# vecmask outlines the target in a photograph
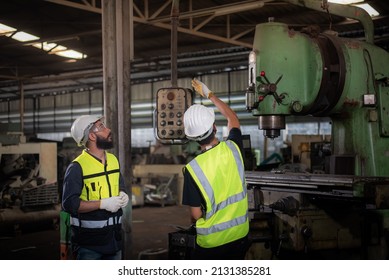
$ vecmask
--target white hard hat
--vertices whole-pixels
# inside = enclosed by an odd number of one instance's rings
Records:
[[[104,117],[103,116],[91,115],[83,115],[79,117],[73,122],[73,123],[71,127],[71,134],[73,138],[79,146],[85,146],[85,145],[88,140],[89,131],[92,126],[99,120],[100,120]]]
[[[190,106],[187,110],[184,115],[184,127],[187,138],[191,140],[200,141],[208,137],[212,133],[213,129],[213,125],[215,121],[215,114],[213,109],[205,107],[204,105],[195,104],[195,105]]]

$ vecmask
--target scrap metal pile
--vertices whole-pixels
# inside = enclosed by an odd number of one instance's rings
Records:
[[[19,207],[25,210],[40,207],[53,205],[58,203],[58,187],[56,182],[52,183],[46,183],[46,178],[40,177],[39,175],[40,165],[36,155],[30,154],[13,154],[11,155],[2,155],[0,165],[0,173],[1,177],[0,182],[0,209],[7,208]]]

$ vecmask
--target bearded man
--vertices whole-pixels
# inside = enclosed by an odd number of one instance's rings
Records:
[[[77,118],[71,126],[71,135],[78,145],[86,147],[77,158],[76,157],[67,168],[64,179],[62,201],[62,210],[70,214],[69,222],[71,229],[71,239],[72,251],[75,259],[87,259],[92,260],[99,259],[116,260],[122,258],[122,236],[121,222],[123,213],[122,209],[128,204],[129,198],[125,190],[124,180],[121,174],[118,158],[105,150],[113,148],[113,141],[111,131],[103,122],[103,117],[90,115],[84,115]]]

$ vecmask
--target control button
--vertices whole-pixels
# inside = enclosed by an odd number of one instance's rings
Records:
[[[184,134],[183,133],[182,130],[177,130],[177,134],[180,135]]]
[[[166,104],[161,104],[161,109],[164,110],[166,109]]]
[[[173,130],[169,130],[169,135],[172,136],[174,135],[174,131]]]
[[[172,103],[171,102],[168,106],[169,109],[173,109],[174,108],[174,104]]]
[[[177,126],[181,126],[182,125],[182,121],[180,120],[179,119],[176,123]]]
[[[173,100],[175,97],[175,96],[174,92],[169,92],[167,95],[167,99],[169,100]]]
[[[164,112],[163,111],[160,115],[161,118],[165,118],[166,117],[166,113]]]
[[[166,135],[166,130],[162,130],[161,133],[162,135]]]
[[[164,120],[163,119],[160,123],[161,126],[165,126],[166,125],[166,121]]]
[[[175,115],[179,118],[183,117],[182,116],[182,113],[180,112],[179,112]]]
[[[169,118],[171,119],[175,117],[174,113],[172,112],[169,113]]]

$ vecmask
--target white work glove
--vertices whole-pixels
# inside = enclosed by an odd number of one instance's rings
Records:
[[[100,200],[100,209],[103,209],[109,211],[113,213],[118,211],[121,207],[122,202],[122,198],[119,196],[113,196],[115,197],[111,197]]]
[[[202,96],[207,98],[211,98],[214,94],[213,93],[205,84],[200,81],[196,79],[193,79],[192,82],[192,86],[195,90],[197,92]]]
[[[121,191],[120,192],[119,196],[121,199],[121,208],[122,208],[126,207],[129,201],[129,197],[128,196],[125,192]]]

